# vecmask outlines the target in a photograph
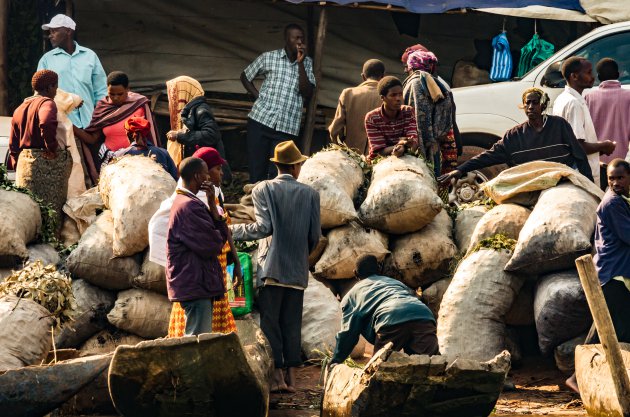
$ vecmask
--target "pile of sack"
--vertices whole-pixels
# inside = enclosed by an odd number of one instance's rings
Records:
[[[440,281],[425,290],[434,305],[440,302],[438,317],[438,336],[441,354],[485,360],[494,356],[510,345],[505,326],[535,326],[541,353],[550,356],[555,350],[558,367],[566,371],[572,370],[566,362],[573,352],[565,343],[585,334],[590,326],[591,317],[574,263],[576,258],[593,250],[591,240],[596,220],[596,208],[603,194],[596,186],[578,173],[562,165],[548,162],[532,162],[505,171],[485,185],[485,193],[498,204],[493,207],[479,206],[467,208],[458,213],[455,224],[458,249],[463,258],[450,282]],[[468,343],[473,339],[478,341],[474,344]]]

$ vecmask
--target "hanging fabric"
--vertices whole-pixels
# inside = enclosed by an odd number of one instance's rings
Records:
[[[511,79],[512,75],[513,65],[512,56],[510,51],[510,47],[505,30],[504,31],[492,39],[493,55],[490,75],[490,79],[495,82],[500,81],[505,81]]]
[[[537,25],[535,21],[535,32],[532,38],[521,50],[521,55],[518,66],[517,76],[522,77],[529,71],[536,66],[553,55],[555,49],[554,45],[540,38],[539,34],[537,32]]]

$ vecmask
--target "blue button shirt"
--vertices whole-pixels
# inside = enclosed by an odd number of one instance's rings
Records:
[[[56,48],[43,55],[38,64],[38,70],[48,69],[57,73],[59,77],[59,88],[67,92],[76,94],[83,99],[83,105],[79,108],[70,113],[69,117],[73,124],[81,128],[87,127],[90,123],[96,103],[107,95],[106,74],[96,54],[90,49],[80,46],[75,41],[75,51],[71,55],[61,48]]]

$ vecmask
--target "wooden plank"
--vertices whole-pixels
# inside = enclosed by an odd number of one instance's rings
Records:
[[[10,116],[9,110],[8,87],[8,40],[8,24],[9,4],[9,0],[0,0],[0,115]]]
[[[315,118],[317,107],[318,92],[320,87],[322,72],[322,61],[324,44],[327,30],[327,8],[322,6],[320,13],[315,49],[314,60],[314,73],[316,84],[308,106],[304,131],[304,135],[302,143],[302,152],[310,156],[314,128],[315,126]]]
[[[618,400],[624,417],[630,417],[630,381],[622,356],[621,351],[610,315],[593,262],[591,255],[584,255],[575,261],[583,288],[591,311],[606,358],[608,362]]]

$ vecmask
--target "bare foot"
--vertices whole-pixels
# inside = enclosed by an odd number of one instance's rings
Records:
[[[270,385],[270,393],[277,393],[289,390],[288,389],[287,385],[284,379],[284,375],[282,369],[275,369],[274,372],[273,378]]]
[[[579,388],[577,382],[576,375],[574,372],[565,382],[566,386],[572,390],[573,391],[579,394]]]
[[[287,390],[292,393],[296,393],[295,385],[296,387],[296,368],[294,367],[289,367],[287,370],[285,377],[285,381],[287,386]]]

